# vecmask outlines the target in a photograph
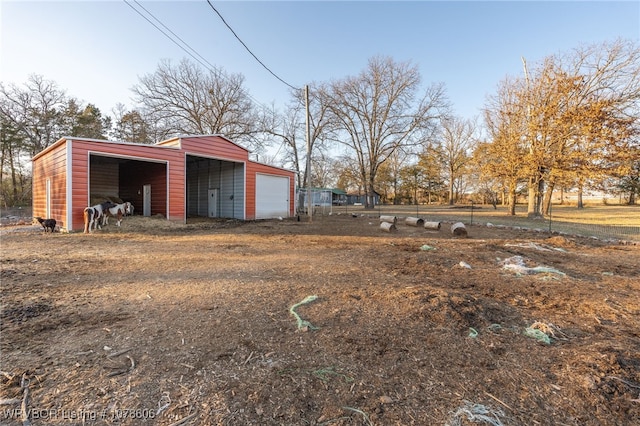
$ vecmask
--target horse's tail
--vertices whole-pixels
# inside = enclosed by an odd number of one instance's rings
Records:
[[[84,229],[84,233],[88,233],[90,232],[89,228],[93,214],[93,209],[90,207],[88,207],[84,209],[84,225],[85,223]]]

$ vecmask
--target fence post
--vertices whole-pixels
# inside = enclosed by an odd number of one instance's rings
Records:
[[[473,215],[474,207],[474,203],[475,202],[471,201],[471,210],[470,225],[473,225]]]
[[[552,230],[552,204],[553,204],[551,200],[550,199],[549,208],[549,219],[548,230],[550,234]]]

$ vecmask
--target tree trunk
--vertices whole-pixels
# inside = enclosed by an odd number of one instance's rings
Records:
[[[582,209],[584,208],[583,199],[583,186],[582,182],[579,182],[578,188],[577,201],[577,207],[578,209]]]
[[[453,179],[450,179],[449,186],[449,199],[448,204],[450,205],[454,205],[454,199],[455,201],[454,192],[454,186]]]
[[[374,209],[375,205],[374,198],[375,200],[375,194],[373,181],[368,181],[367,186],[365,193],[365,209]]]
[[[516,192],[517,184],[516,182],[512,182],[509,186],[508,191],[508,197],[509,215],[514,216],[515,216],[516,202]]]
[[[542,211],[544,215],[548,215],[549,213],[552,200],[552,196],[554,189],[555,183],[551,179],[547,186],[544,196],[543,202]]]
[[[11,204],[16,206],[16,203],[19,197],[18,196],[18,180],[16,174],[15,161],[12,150],[11,152],[10,150],[9,166],[10,165],[12,184],[12,200]]]
[[[544,181],[541,175],[538,173],[537,175],[530,178],[528,185],[528,209],[527,214],[528,218],[538,218],[542,217],[541,204],[542,193],[544,186]]]
[[[534,178],[530,178],[528,184],[528,196],[527,217],[531,217],[536,215],[536,195],[537,183]]]

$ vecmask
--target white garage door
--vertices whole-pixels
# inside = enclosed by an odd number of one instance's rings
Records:
[[[289,217],[289,179],[286,177],[260,174],[256,174],[256,219],[261,219],[282,217],[285,218]]]

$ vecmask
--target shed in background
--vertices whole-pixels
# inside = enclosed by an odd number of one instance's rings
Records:
[[[62,223],[62,228],[72,231],[83,229],[83,212],[85,207],[96,204],[108,198],[114,198],[132,202],[136,213],[147,216],[161,215],[169,220],[186,223],[187,218],[196,216],[230,218],[249,220],[292,216],[294,212],[294,172],[249,160],[249,151],[220,135],[195,135],[177,137],[152,145],[68,137],[62,138],[33,158],[33,216],[53,218]]]

